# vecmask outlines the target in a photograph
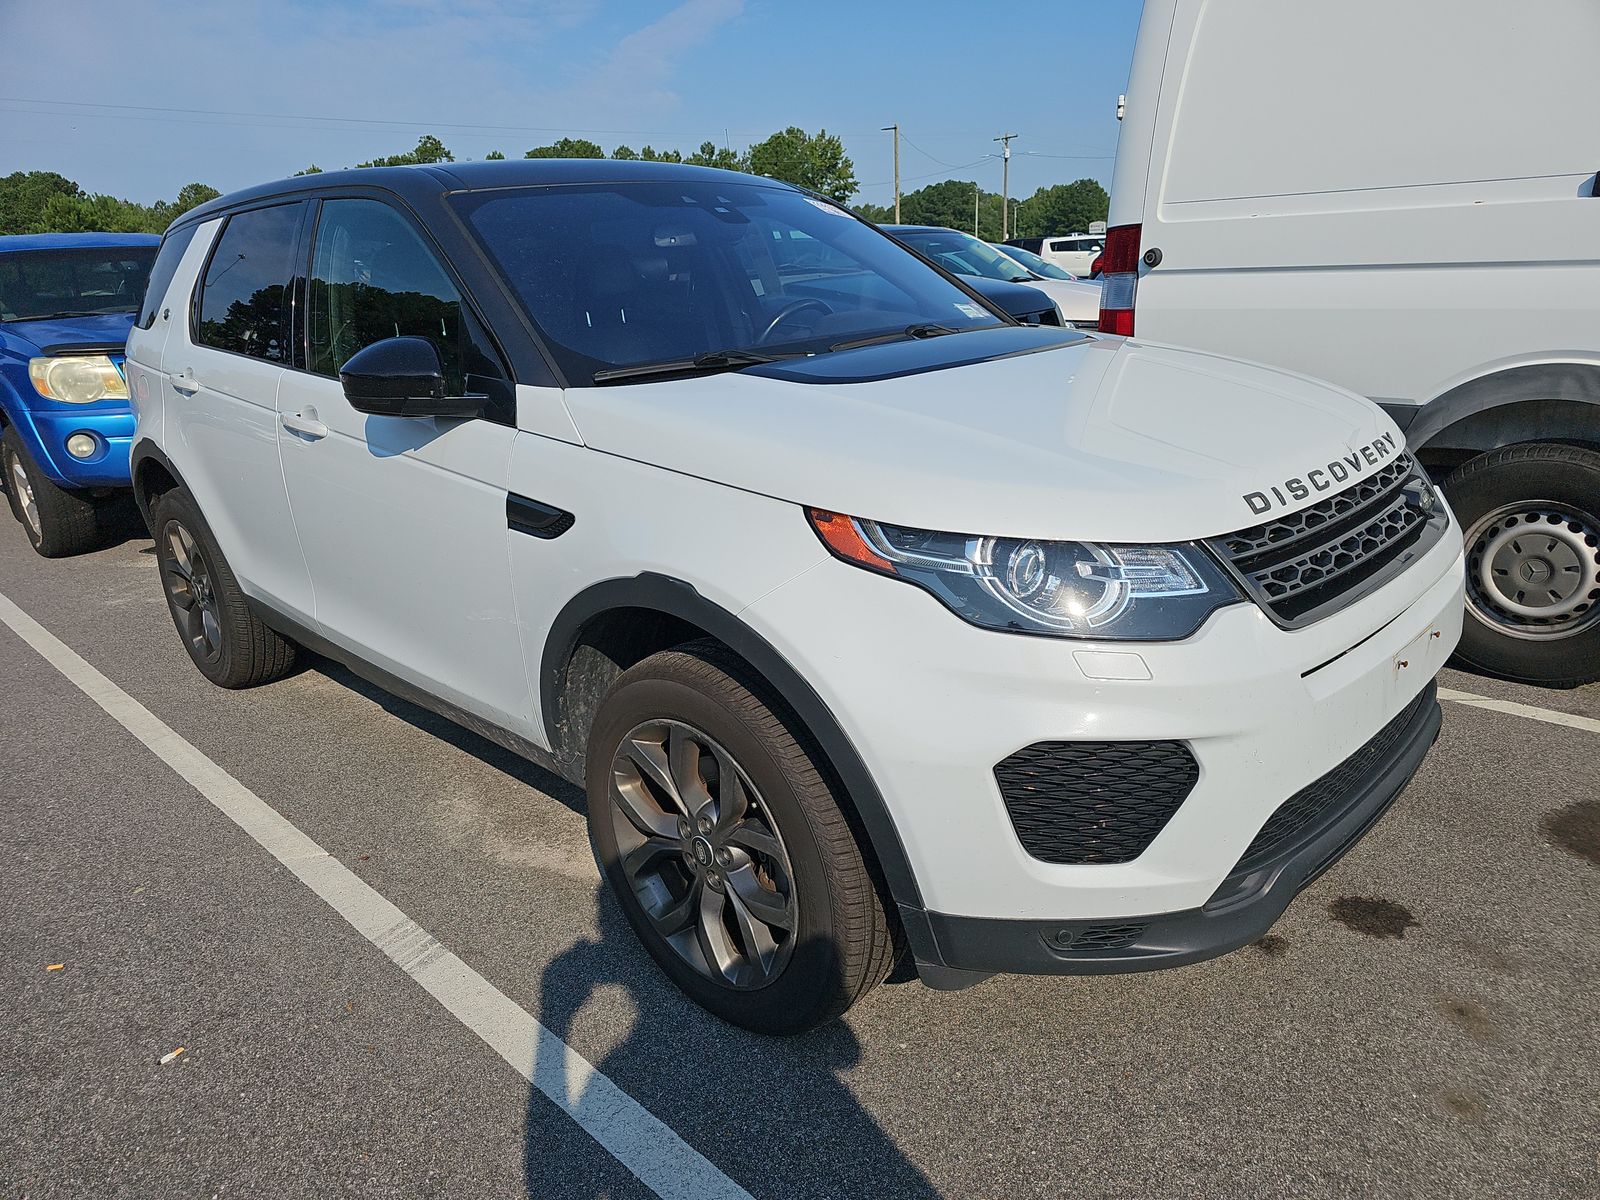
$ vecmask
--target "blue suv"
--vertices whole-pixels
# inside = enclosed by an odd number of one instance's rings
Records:
[[[0,236],[0,475],[12,509],[38,553],[53,558],[92,549],[98,538],[97,508],[102,500],[130,487],[129,454],[134,422],[122,365],[126,338],[143,301],[160,238],[152,235],[93,233]]]

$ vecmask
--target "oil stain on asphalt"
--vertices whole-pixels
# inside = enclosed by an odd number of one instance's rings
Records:
[[[1479,1041],[1493,1041],[1498,1033],[1496,1024],[1488,1009],[1482,1004],[1474,1000],[1450,997],[1441,1001],[1441,1010],[1448,1019],[1465,1033]]]
[[[1546,838],[1553,846],[1600,866],[1600,800],[1591,799],[1577,802],[1544,817],[1542,824]]]
[[[1278,957],[1287,953],[1289,944],[1286,938],[1280,935],[1268,934],[1251,943],[1252,948],[1265,957]]]
[[[1380,898],[1356,897],[1345,896],[1329,902],[1328,911],[1332,917],[1352,930],[1379,939],[1402,939],[1407,929],[1418,924],[1408,909],[1395,902]]]

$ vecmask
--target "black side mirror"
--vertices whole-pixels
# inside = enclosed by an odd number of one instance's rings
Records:
[[[352,355],[338,373],[347,400],[355,410],[372,415],[407,417],[473,417],[481,415],[489,401],[488,395],[474,394],[446,397],[442,363],[436,347],[424,337],[397,336],[374,343]]]

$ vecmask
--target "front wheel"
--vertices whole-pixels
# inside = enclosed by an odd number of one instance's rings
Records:
[[[892,925],[856,837],[807,737],[760,697],[764,687],[745,664],[716,642],[699,642],[651,656],[623,674],[608,693],[592,729],[587,758],[588,819],[596,856],[630,923],[656,963],[696,1002],[731,1023],[765,1033],[800,1033],[835,1017],[887,975],[895,954]]]
[[[0,467],[12,513],[22,525],[31,544],[40,555],[47,557],[63,557],[82,553],[94,548],[100,540],[96,503],[86,494],[59,487],[43,474],[12,427],[7,427],[0,437]]]
[[[1600,453],[1582,447],[1554,444],[1521,444],[1500,449],[1468,461],[1447,477],[1442,486],[1465,532],[1467,617],[1457,655],[1466,665],[1505,678],[1542,686],[1569,687],[1600,679]]]

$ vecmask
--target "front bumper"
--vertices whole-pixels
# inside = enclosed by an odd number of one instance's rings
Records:
[[[1446,536],[1391,582],[1306,628],[1282,630],[1252,603],[1221,609],[1192,637],[1179,643],[1137,644],[1018,636],[967,626],[928,593],[829,559],[754,602],[740,615],[814,687],[870,772],[903,847],[916,893],[896,893],[914,951],[930,983],[937,971],[1126,970],[1205,958],[1258,936],[1329,856],[1321,842],[1234,895],[1231,876],[1264,825],[1287,799],[1349,759],[1422,694],[1455,647],[1461,628],[1463,569],[1459,539]],[[1198,763],[1198,782],[1158,834],[1132,861],[1077,865],[1041,861],[1024,850],[994,776],[994,765],[1035,742],[1183,741]],[[1133,942],[1084,960],[1058,935],[1053,949],[1039,935],[1113,924],[1143,926]],[[1416,757],[1383,771],[1396,784],[1352,802],[1353,822],[1364,829],[1414,771],[1434,733],[1429,727],[1409,738]]]
[[[1439,734],[1442,717],[1432,681],[1396,720],[1399,727],[1376,763],[1363,763],[1364,777],[1273,856],[1230,873],[1206,904],[1191,910],[1109,921],[1027,921],[959,917],[902,906],[901,917],[925,979],[934,986],[960,986],[989,973],[1108,974],[1179,966],[1219,956],[1258,939],[1278,920],[1294,896],[1340,859],[1385,812],[1412,779]]]
[[[124,401],[109,405],[74,406],[62,405],[32,409],[17,415],[17,429],[44,475],[59,486],[67,488],[126,488],[131,486],[130,455],[136,417]],[[66,440],[79,431],[92,434],[98,441],[96,453],[87,459],[76,459],[66,451]]]

